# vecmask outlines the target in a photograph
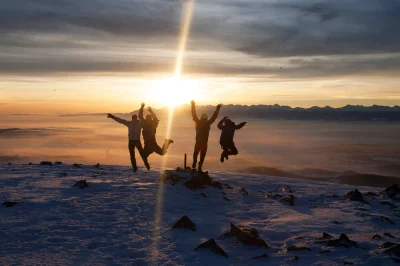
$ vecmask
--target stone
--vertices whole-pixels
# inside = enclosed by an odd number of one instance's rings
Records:
[[[184,183],[184,184],[188,189],[192,190],[203,189],[207,186],[209,186],[212,184],[212,180],[211,177],[209,177],[208,173],[199,173],[201,174],[192,176],[192,178]]]
[[[52,162],[47,161],[43,161],[39,164],[41,165],[52,166],[53,165]]]
[[[287,186],[288,187],[284,187],[282,190],[282,192],[292,193],[292,192],[291,188]]]
[[[233,187],[229,184],[224,184],[224,187],[227,189],[233,189]]]
[[[223,189],[223,184],[222,183],[217,181],[213,181],[210,186],[214,187],[218,189]]]
[[[29,162],[28,165],[33,165],[32,162]]]
[[[13,202],[8,201],[4,202],[1,204],[5,207],[9,207],[8,208],[15,206],[17,203],[18,202]]]
[[[244,188],[243,187],[238,191],[241,192],[245,195],[249,195],[248,191]]]
[[[381,236],[377,234],[372,237],[373,241],[375,239],[382,239],[382,236]]]
[[[384,253],[397,256],[398,257],[400,257],[400,244],[399,246],[398,244],[384,251]]]
[[[80,164],[74,163],[73,166],[77,168],[82,168],[82,164]]]
[[[57,161],[53,164],[56,165],[62,165],[62,162],[58,161]]]
[[[393,234],[388,233],[384,233],[384,236],[391,238],[397,238],[392,235]]]
[[[203,197],[203,198],[207,198],[207,197],[206,193],[200,193],[199,195]]]
[[[299,257],[298,256],[294,256],[292,259],[296,261],[300,260],[299,259]]]
[[[224,196],[224,197],[221,198],[227,201],[232,201],[230,199]]]
[[[311,249],[307,247],[301,247],[294,245],[292,247],[291,245],[288,249],[287,247],[287,252],[296,251],[300,251],[304,250],[311,251]]]
[[[280,200],[281,203],[286,203],[290,205],[290,206],[294,206],[295,204],[295,197],[292,195],[290,195]]]
[[[384,192],[385,193],[391,198],[394,198],[398,195],[396,194],[400,194],[400,187],[396,184],[392,185],[392,186],[385,189]]]
[[[363,197],[363,196],[359,190],[355,189],[356,190],[353,190],[347,193],[348,194],[344,195],[352,201],[357,201],[368,204],[370,203],[366,201]]]
[[[322,238],[321,236],[319,239],[320,240],[329,239],[333,238],[330,234],[323,232]]]
[[[96,168],[100,168],[101,166],[98,162],[95,166]]]
[[[380,220],[384,222],[387,222],[393,225],[395,224],[391,219],[385,216],[380,216]]]
[[[235,236],[239,242],[240,242],[247,245],[262,246],[266,247],[267,248],[269,247],[265,241],[259,238],[259,235],[256,229],[252,228],[246,227],[237,226],[232,223],[230,223],[231,231],[231,236]]]
[[[185,215],[176,222],[172,227],[173,228],[180,228],[189,229],[193,231],[197,231],[195,223],[187,216]]]
[[[351,241],[348,237],[347,235],[342,233],[339,238],[340,239],[331,240],[327,241],[327,245],[330,246],[334,246],[336,247],[343,246],[347,248],[351,247],[352,246],[358,247],[358,245],[355,241]]]
[[[368,193],[364,193],[363,196],[366,197],[374,199],[380,196],[376,193],[372,192],[366,192]]]
[[[88,185],[86,181],[87,180],[81,180],[77,182],[73,185],[76,187],[82,188],[81,189],[89,187],[88,186]]]
[[[225,257],[226,258],[228,258],[228,254],[219,246],[213,238],[210,239],[196,247],[194,250],[195,251],[197,251],[199,249],[208,249],[212,251],[214,253],[219,254]]]
[[[381,246],[380,244],[380,249],[385,249],[394,247],[400,245],[397,243],[390,242],[387,242],[383,243]]]

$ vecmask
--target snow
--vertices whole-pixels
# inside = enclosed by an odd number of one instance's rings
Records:
[[[58,265],[298,265],[342,265],[346,262],[358,265],[397,265],[378,248],[384,242],[400,242],[399,239],[386,238],[385,232],[400,238],[400,210],[379,203],[382,199],[398,204],[385,196],[375,199],[366,199],[371,205],[347,200],[340,197],[356,187],[345,185],[268,176],[219,172],[209,172],[213,180],[232,185],[233,189],[220,190],[212,187],[201,190],[189,190],[181,184],[174,185],[159,183],[161,168],[146,172],[142,167],[136,175],[129,167],[113,166],[103,166],[99,169],[93,166],[84,165],[81,169],[68,165],[41,166],[37,165],[2,165],[0,169],[0,201],[15,201],[19,203],[11,208],[0,206],[0,265],[41,265],[45,264]],[[230,223],[255,227],[271,248],[245,246],[232,238],[224,237],[223,233],[229,230]],[[360,248],[328,247],[315,243],[324,231],[337,238],[342,233],[346,233],[350,239],[358,243]],[[225,258],[208,250],[193,251],[197,245],[213,237],[229,256]],[[273,198],[266,198],[267,194],[289,195],[281,189],[289,185],[296,199],[295,206],[288,206]],[[184,214],[197,224],[197,232],[181,229],[170,229]],[[285,251],[292,245],[309,247],[312,251]],[[396,224],[392,224],[364,214],[384,215],[388,217]],[[74,183],[86,179],[90,187],[83,189],[73,187]],[[362,192],[380,192],[380,188],[357,187]],[[268,253],[268,257],[252,261],[252,257]],[[250,194],[246,196],[238,190],[244,187]],[[375,234],[382,235],[382,239],[371,240]],[[331,253],[318,253],[329,249]],[[294,261],[293,256],[298,256],[300,260]],[[200,196],[203,191],[207,198]]]

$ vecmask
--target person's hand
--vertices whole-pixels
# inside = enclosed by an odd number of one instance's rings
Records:
[[[150,107],[148,107],[148,111],[151,112],[152,112],[152,108]]]
[[[195,105],[195,101],[193,99],[191,102],[191,105]]]
[[[108,118],[112,118],[113,115],[109,113],[107,115]]]
[[[222,104],[218,104],[217,107],[219,110],[222,106]]]
[[[141,103],[141,108],[144,108],[145,107],[145,103]]]

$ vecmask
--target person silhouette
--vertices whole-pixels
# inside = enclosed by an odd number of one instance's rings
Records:
[[[229,155],[237,155],[238,151],[233,140],[234,136],[236,130],[243,128],[247,122],[243,122],[238,125],[237,125],[227,117],[225,117],[218,123],[217,127],[221,130],[222,130],[220,138],[220,144],[223,151],[220,158],[221,163],[223,163],[225,159],[229,159]]]
[[[213,116],[209,120],[207,114],[202,114],[200,120],[197,116],[196,111],[195,101],[191,101],[191,107],[192,117],[196,127],[196,139],[193,156],[193,160],[192,169],[196,169],[198,156],[200,152],[200,160],[198,166],[198,170],[202,172],[202,167],[204,162],[208,147],[208,142],[209,134],[211,126],[215,121],[222,106],[222,104],[218,104]]]
[[[144,155],[147,159],[147,157],[154,152],[162,156],[166,154],[170,144],[172,144],[174,140],[166,139],[162,148],[157,144],[156,139],[156,132],[159,122],[157,117],[151,107],[147,107],[150,114],[146,115],[146,119],[144,119],[143,114],[143,110],[145,106],[143,102],[139,111],[139,118],[142,124],[143,130],[142,132],[144,141]]]
[[[135,152],[135,148],[138,150],[141,157],[147,169],[149,170],[150,168],[149,164],[145,155],[144,150],[141,143],[140,138],[141,133],[142,129],[142,124],[138,119],[137,115],[135,114],[132,115],[132,120],[130,121],[125,120],[117,117],[109,113],[108,112],[107,117],[112,119],[119,123],[124,125],[128,127],[128,136],[129,142],[128,146],[130,155],[131,164],[134,172],[137,172],[138,168],[136,163]]]

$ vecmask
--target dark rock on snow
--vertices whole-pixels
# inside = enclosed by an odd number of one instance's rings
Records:
[[[4,202],[1,204],[5,207],[10,207],[8,208],[12,207],[17,204],[17,202],[13,202],[8,201]]]
[[[293,260],[298,261],[299,259],[299,257],[298,256],[294,256],[293,259]]]
[[[52,166],[53,165],[52,162],[47,161],[43,161],[39,164],[41,165]]]
[[[202,189],[206,187],[206,186],[210,186],[212,184],[212,180],[208,173],[200,173],[197,175],[192,176],[192,178],[184,183],[184,184],[187,188],[191,190]]]
[[[233,187],[229,184],[224,184],[225,188],[228,189],[233,189]]]
[[[87,180],[81,180],[77,182],[73,185],[76,187],[82,188],[81,189],[89,187],[88,186],[88,185],[86,181]]]
[[[323,232],[323,234],[321,238],[318,239],[320,240],[329,239],[333,238],[330,234]]]
[[[187,216],[186,215],[181,218],[174,224],[172,228],[178,228],[189,229],[193,231],[196,231],[196,227],[195,223],[191,221],[191,219]]]
[[[352,246],[358,247],[358,245],[355,241],[351,241],[348,237],[347,235],[342,233],[339,238],[340,239],[336,239],[325,241],[320,241],[316,243],[322,244],[326,244],[324,245],[338,247],[343,246],[347,248],[351,247]]]
[[[230,199],[224,196],[224,197],[221,198],[227,201],[232,201]]]
[[[391,255],[396,255],[394,256],[400,257],[400,245],[397,244],[397,245],[390,248],[384,251],[384,253]]]
[[[244,188],[243,187],[238,191],[241,192],[246,195],[249,195],[248,191]]]
[[[199,249],[208,249],[217,254],[219,254],[227,258],[228,258],[228,254],[220,247],[218,245],[214,239],[212,238],[210,239],[196,247],[195,250],[196,251]]]
[[[268,248],[269,247],[265,241],[259,238],[259,235],[256,229],[248,227],[238,226],[237,226],[232,223],[230,224],[231,230],[231,236],[235,236],[239,242],[248,245],[263,246]]]
[[[288,187],[284,187],[282,190],[282,192],[292,193],[292,192],[291,188],[287,186]]]
[[[295,197],[292,195],[290,195],[286,197],[279,201],[282,203],[287,203],[291,206],[294,206],[295,204]]]
[[[62,165],[62,162],[58,161],[53,164],[55,165]]]
[[[387,242],[383,243],[381,246],[380,244],[380,249],[385,249],[389,248],[400,245],[397,243],[390,242]]]
[[[384,192],[385,193],[391,198],[394,198],[398,195],[396,194],[400,194],[400,187],[396,184],[395,184],[390,187],[385,189]]]
[[[382,236],[381,236],[377,234],[373,236],[372,239],[382,239]]]
[[[355,189],[356,190],[353,190],[347,193],[348,194],[344,195],[352,201],[357,201],[369,204],[370,203],[366,201],[363,197],[363,196],[359,190]]]
[[[206,193],[200,193],[199,195],[203,197],[203,198],[207,198],[207,197]]]
[[[217,181],[213,181],[210,186],[214,187],[218,189],[223,189],[223,184],[222,183]]]
[[[291,246],[288,248],[287,249],[288,252],[293,251],[300,251],[304,250],[311,251],[311,249],[307,247],[299,247],[294,245],[292,246]]]
[[[395,238],[392,234],[388,233],[384,233],[384,236],[391,238]]]
[[[366,194],[365,192],[363,196],[366,197],[374,199],[380,196],[376,193],[372,192],[367,192]]]
[[[72,165],[77,168],[82,168],[82,164],[78,164],[76,163]]]

